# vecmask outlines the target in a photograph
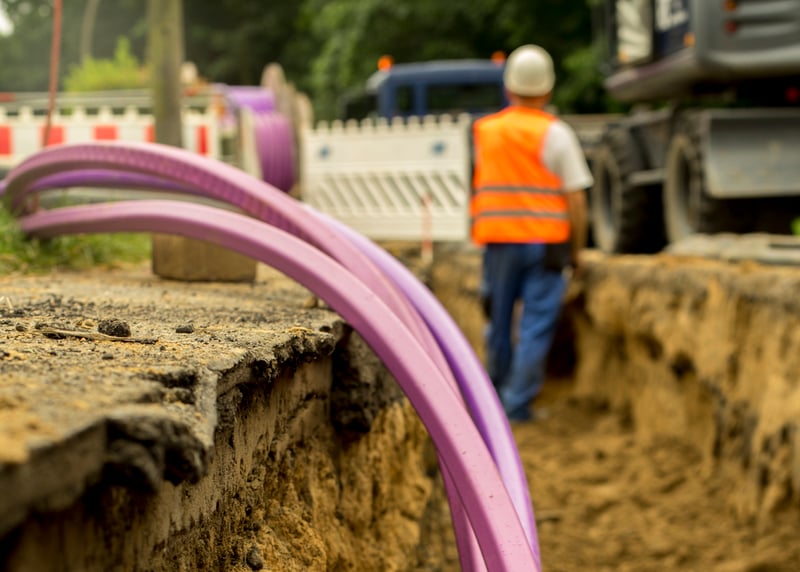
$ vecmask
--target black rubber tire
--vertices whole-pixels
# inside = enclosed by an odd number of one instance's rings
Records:
[[[630,131],[619,125],[607,131],[593,158],[594,185],[590,193],[590,212],[592,235],[597,248],[608,253],[655,253],[664,246],[664,235],[660,195],[657,188],[632,185],[630,181],[630,175],[645,168],[640,152]]]
[[[707,193],[698,120],[696,116],[687,115],[680,122],[669,144],[665,166],[665,177],[663,197],[664,221],[669,242],[674,243],[695,234],[713,234],[725,232],[742,233],[750,231],[754,216],[748,211],[752,206],[752,201],[715,199]]]

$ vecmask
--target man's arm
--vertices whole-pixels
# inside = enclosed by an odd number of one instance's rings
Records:
[[[573,267],[576,274],[580,274],[582,266],[581,257],[581,251],[586,247],[588,226],[587,217],[586,191],[582,190],[570,191],[566,193],[569,220],[571,225],[571,250]]]
[[[586,247],[588,231],[588,221],[586,189],[592,186],[593,178],[588,166],[579,140],[574,130],[565,123],[559,120],[551,126],[546,139],[543,154],[544,164],[560,177],[563,183],[571,230],[570,240],[573,265],[575,273],[579,275],[581,266],[581,250]]]

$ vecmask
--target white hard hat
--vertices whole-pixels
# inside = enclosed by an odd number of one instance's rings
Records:
[[[503,78],[506,89],[513,94],[532,97],[545,95],[553,89],[555,82],[555,76],[552,58],[544,49],[536,45],[528,44],[517,48],[510,55],[506,63]]]

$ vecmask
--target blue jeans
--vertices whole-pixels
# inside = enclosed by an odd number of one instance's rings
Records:
[[[509,420],[525,420],[531,418],[530,403],[540,393],[544,378],[546,357],[552,341],[566,284],[561,272],[544,269],[545,244],[488,244],[484,252],[482,285],[491,300],[491,314],[486,335],[488,373],[498,393]],[[512,326],[514,307],[516,300],[521,300],[523,308],[516,346],[512,345]]]

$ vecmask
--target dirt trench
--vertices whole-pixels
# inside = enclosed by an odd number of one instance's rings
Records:
[[[432,447],[424,427],[392,377],[360,337],[304,288],[268,269],[256,284],[188,284],[156,279],[146,267],[90,273],[0,277],[0,553],[0,569],[11,572],[54,571],[350,570],[354,571],[442,569],[457,559]],[[99,333],[111,318],[129,338]]]
[[[590,252],[585,280],[571,286],[550,363],[551,376],[537,405],[547,412],[545,420],[514,426],[537,514],[544,568],[551,571],[606,570],[655,571],[676,570],[735,572],[800,570],[800,451],[797,434],[800,392],[800,270],[747,262],[735,263],[669,255],[646,257],[608,257]],[[435,268],[432,285],[479,349],[484,326],[476,300],[480,261],[476,252],[459,248],[438,254],[455,262]]]
[[[337,317],[291,281],[273,275],[253,285],[185,285],[153,278],[144,268],[84,275],[1,278],[0,287],[0,560],[5,570],[459,570],[436,461],[423,427],[384,369]],[[667,256],[607,258],[591,253],[585,279],[571,288],[550,365],[551,376],[537,405],[548,413],[545,419],[512,427],[528,477],[537,518],[545,571],[589,570],[758,572],[800,570],[798,484],[800,477],[795,431],[800,348],[797,270]],[[442,248],[436,252],[429,283],[480,353],[483,323],[477,301],[479,258],[475,250]],[[126,319],[139,343],[43,335],[40,324],[93,332],[105,316]]]

